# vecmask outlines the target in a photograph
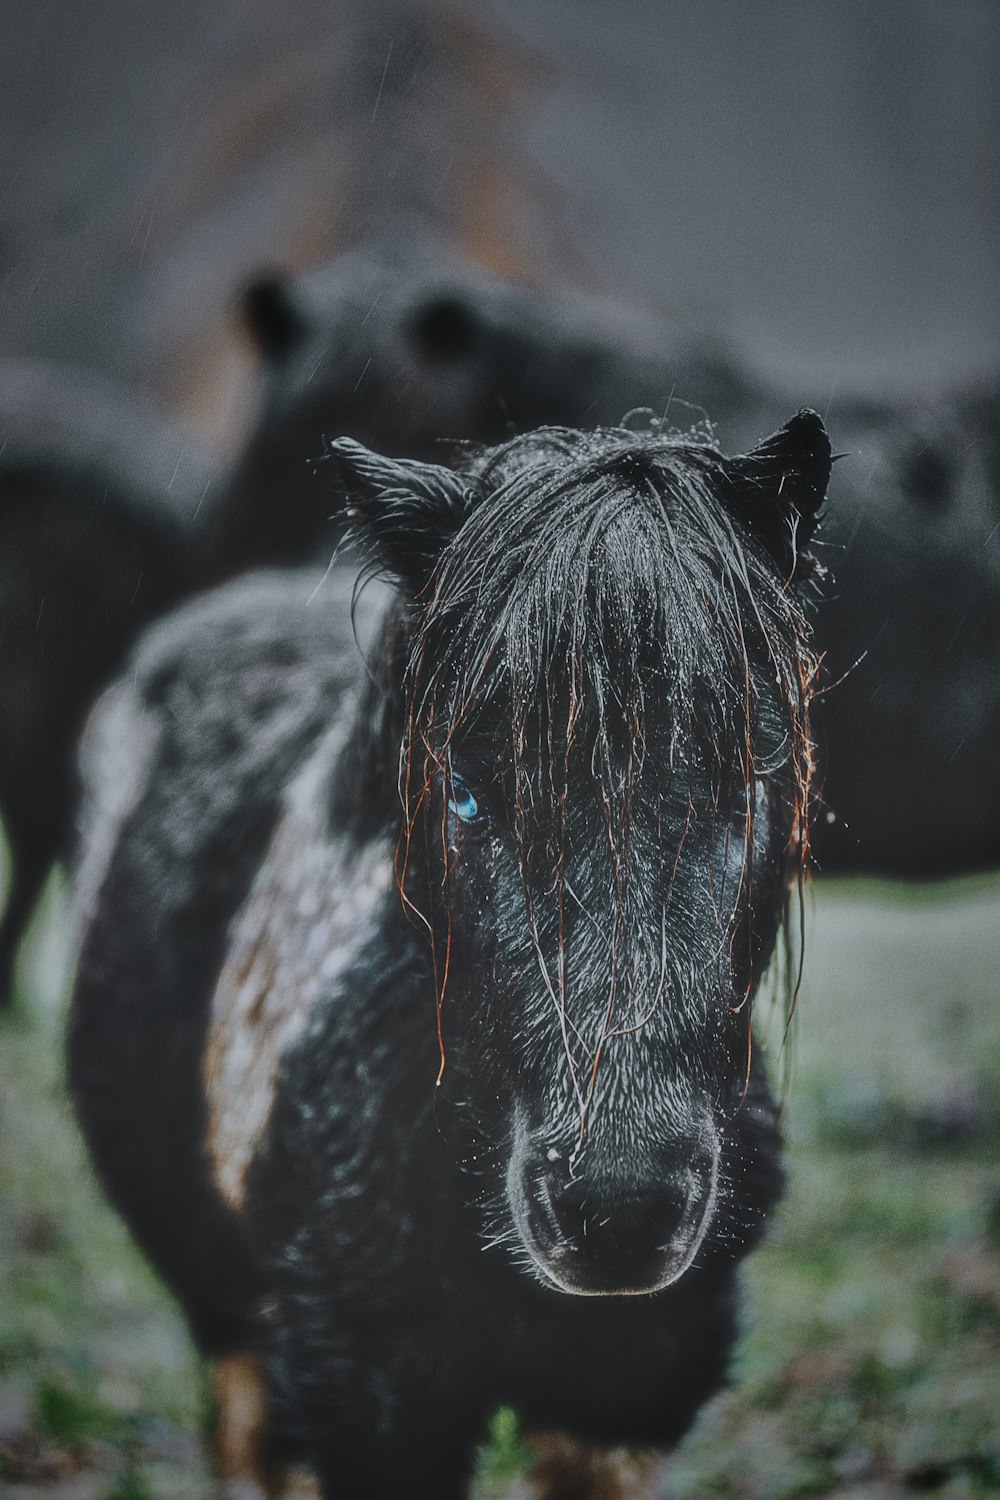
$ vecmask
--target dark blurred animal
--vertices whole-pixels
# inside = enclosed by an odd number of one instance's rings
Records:
[[[742,458],[662,432],[544,430],[479,454],[462,473],[337,443],[334,453],[360,544],[395,587],[382,604],[363,592],[352,617],[353,574],[264,576],[227,587],[156,628],[95,716],[87,743],[89,814],[78,883],[84,935],[69,1036],[69,1077],[79,1117],[107,1191],[184,1307],[197,1340],[218,1362],[220,1467],[277,1494],[282,1464],[304,1463],[336,1500],[463,1495],[476,1442],[497,1402],[513,1403],[526,1426],[570,1435],[544,1446],[535,1479],[545,1495],[615,1495],[621,1447],[664,1450],[724,1380],[735,1331],[737,1264],[755,1243],[782,1184],[776,1111],[751,1036],[751,1007],[805,860],[812,753],[807,716],[818,669],[802,604],[812,570],[810,540],[830,469],[830,447],[818,416],[806,411]],[[630,1459],[635,1481],[652,1460]]]
[[[254,427],[214,516],[206,547],[205,576],[213,582],[253,566],[301,562],[333,548],[341,529],[322,459],[332,439],[346,435],[394,456],[442,462],[460,458],[464,445],[492,444],[543,425],[601,426],[619,423],[630,406],[649,406],[661,417],[686,426],[699,416],[727,423],[750,401],[735,360],[659,324],[654,329],[603,301],[540,289],[487,273],[438,251],[403,249],[392,240],[343,255],[305,277],[269,273],[250,283],[240,298],[240,314],[263,365],[263,394]]]
[[[1000,724],[1000,402],[988,389],[938,402],[838,402],[835,428],[846,456],[835,466],[834,501],[820,554],[832,577],[819,626],[827,686],[815,716],[822,742],[824,811],[814,820],[813,847],[819,869],[862,871],[908,877],[936,877],[1000,865],[1000,782],[997,749]]]
[[[130,396],[88,372],[63,370],[27,361],[0,362],[0,807],[10,848],[11,878],[0,931],[0,1004],[9,1001],[18,944],[48,870],[65,845],[71,827],[76,795],[75,746],[86,710],[118,667],[141,626],[177,600],[189,585],[192,542],[200,509],[212,504],[216,470],[177,427]]]
[[[267,560],[297,561],[333,550],[342,525],[324,478],[322,456],[331,438],[347,434],[393,454],[462,462],[463,443],[490,442],[548,423],[588,426],[615,423],[636,407],[673,419],[703,413],[725,446],[749,444],[778,421],[788,401],[731,352],[596,301],[530,288],[410,253],[374,251],[345,256],[306,278],[265,277],[247,291],[246,320],[265,361],[266,385],[261,418],[218,513],[208,570],[212,577]],[[842,438],[833,516],[820,554],[834,581],[820,636],[829,687],[818,709],[827,811],[813,829],[819,869],[937,877],[1000,863],[1000,792],[994,747],[1000,732],[1000,444],[1000,401],[988,388],[935,402],[858,400],[843,395],[826,409]]]

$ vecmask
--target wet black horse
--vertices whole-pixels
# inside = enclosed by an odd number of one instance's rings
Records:
[[[69,1039],[70,1081],[80,1119],[106,1190],[185,1309],[198,1344],[217,1361],[219,1467],[274,1494],[303,1466],[337,1500],[462,1495],[491,1411],[509,1402],[538,1439],[540,1494],[631,1494],[654,1463],[617,1450],[668,1449],[724,1380],[737,1325],[737,1270],[781,1190],[777,1115],[751,1031],[753,997],[773,953],[806,856],[812,751],[808,714],[818,671],[807,620],[812,535],[831,466],[821,419],[804,411],[751,453],[727,460],[708,442],[659,432],[544,430],[480,454],[463,472],[379,457],[348,441],[335,448],[356,537],[390,587],[363,591],[352,613],[353,574],[261,576],[231,585],[157,626],[96,715],[87,744],[89,812],[78,885],[84,933]]]

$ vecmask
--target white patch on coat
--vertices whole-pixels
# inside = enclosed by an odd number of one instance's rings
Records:
[[[350,704],[291,787],[267,854],[244,905],[233,921],[226,958],[212,999],[209,1031],[202,1072],[208,1107],[207,1150],[217,1188],[232,1210],[243,1210],[245,1175],[266,1129],[282,1057],[301,1036],[313,1009],[351,965],[370,933],[372,920],[392,882],[392,855],[383,843],[367,846],[350,858],[327,832],[329,776],[341,749],[354,707]]]
[[[74,883],[74,925],[78,945],[96,912],[111,862],[126,820],[137,807],[146,788],[158,734],[155,716],[142,706],[131,683],[122,681],[109,688],[98,700],[87,721],[79,750],[79,767],[83,789],[79,825],[79,846]]]

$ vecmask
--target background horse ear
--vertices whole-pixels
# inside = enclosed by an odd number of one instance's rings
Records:
[[[298,301],[293,284],[288,277],[277,271],[262,273],[246,285],[239,296],[239,311],[242,323],[260,354],[268,361],[278,361],[286,357],[291,350],[305,339],[309,328],[308,320]]]
[[[381,456],[350,439],[342,438],[331,444],[330,457],[336,462],[347,499],[347,514],[355,521],[358,534],[368,543],[385,568],[416,595],[426,585],[445,546],[463,524],[474,504],[473,492],[465,476],[436,465]]]
[[[422,301],[408,320],[407,330],[410,341],[421,358],[429,363],[452,363],[467,359],[474,354],[481,341],[483,333],[475,306],[458,292],[442,291],[431,295]]]
[[[777,431],[754,447],[749,453],[726,460],[724,465],[741,519],[763,539],[787,579],[802,577],[811,561],[807,548],[819,520],[819,511],[826,496],[832,464],[831,444],[822,419],[814,410],[802,409]]]

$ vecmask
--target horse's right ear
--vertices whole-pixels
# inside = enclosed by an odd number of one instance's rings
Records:
[[[336,463],[347,500],[347,513],[354,521],[357,532],[386,569],[415,595],[427,584],[445,546],[463,524],[474,505],[474,493],[465,476],[436,465],[381,456],[350,439],[342,438],[332,444],[329,456]]]
[[[291,350],[305,339],[309,329],[309,321],[298,300],[293,282],[285,275],[276,271],[261,274],[245,285],[240,294],[238,306],[242,323],[259,353],[268,361],[278,361],[286,357]]]

